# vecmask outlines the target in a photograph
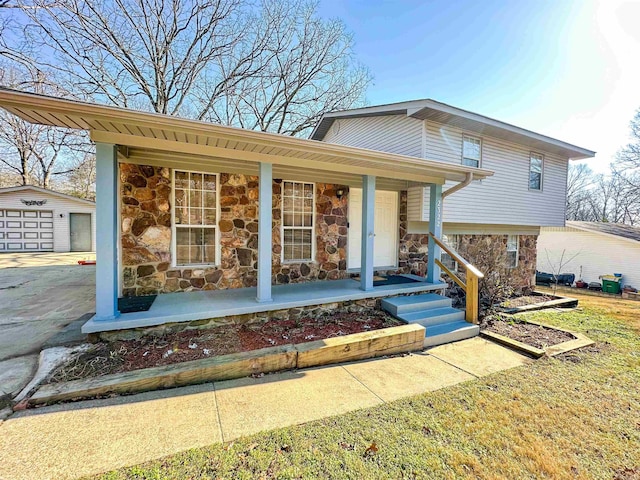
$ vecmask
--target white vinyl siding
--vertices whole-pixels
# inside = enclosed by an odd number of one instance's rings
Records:
[[[48,212],[42,215],[52,214],[51,218],[43,218],[42,221],[48,220],[53,223],[51,231],[45,225],[42,230],[47,238],[52,231],[52,239],[44,238],[37,241],[45,243],[53,242],[52,248],[46,245],[38,250],[45,250],[57,252],[70,252],[70,213],[86,213],[91,215],[91,244],[92,251],[95,251],[95,205],[85,202],[42,192],[38,190],[23,190],[17,191],[0,193],[0,210],[7,210],[35,212]],[[47,201],[42,205],[26,205],[21,200]]]
[[[560,273],[573,273],[576,280],[581,280],[580,275],[582,270],[582,280],[586,282],[601,282],[599,275],[618,273],[623,274],[622,283],[640,289],[640,242],[630,240],[604,234],[588,232],[568,227],[564,228],[543,228],[537,241],[537,270],[548,273],[555,273],[560,267],[560,259],[564,255],[562,268]]]
[[[489,224],[546,226],[564,226],[565,206],[568,160],[546,152],[543,173],[544,195],[529,189],[529,170],[530,148],[490,137],[482,137],[482,168],[494,171],[494,175],[485,179],[481,182],[475,182],[444,200],[444,223]],[[431,122],[427,122],[426,158],[436,160],[459,164],[463,131],[457,128]],[[428,221],[429,188],[424,188],[422,196],[423,202],[422,206],[408,205],[408,212],[411,219],[416,219],[415,214],[421,210],[421,221]],[[453,186],[454,182],[446,182],[444,190]],[[420,196],[413,193],[414,198]]]
[[[417,119],[409,118],[405,115],[391,115],[387,116],[381,116],[335,120],[325,137],[323,141],[333,143],[417,157],[422,157],[423,122]]]
[[[564,226],[568,159],[544,151],[538,152],[545,157],[542,175],[544,196],[538,191],[529,189],[531,147],[525,146],[482,135],[481,141],[481,167],[493,171],[494,175],[479,182],[475,182],[444,200],[444,223],[480,225]],[[401,115],[337,119],[323,141],[415,156],[460,165],[464,134],[476,138],[480,137],[457,127],[429,121],[421,121]],[[428,222],[429,188],[408,188],[408,219],[413,222]],[[454,186],[456,182],[446,182],[444,190]]]

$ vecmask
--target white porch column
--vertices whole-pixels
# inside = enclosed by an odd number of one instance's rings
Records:
[[[438,184],[430,184],[430,201],[429,224],[429,232],[438,238],[442,238],[442,212],[443,208],[442,185]],[[441,249],[434,241],[432,237],[429,237],[428,249],[427,282],[432,283],[440,282],[440,276],[441,270],[439,266],[435,263],[435,259],[441,260]]]
[[[117,190],[118,180],[117,146],[113,144],[96,143],[96,313],[94,320],[108,321],[117,318],[120,314],[117,307],[118,291],[118,258],[117,241],[118,231],[117,204],[118,194]]]
[[[257,302],[272,302],[271,292],[272,260],[272,164],[261,162],[259,168],[259,190],[258,243],[258,266],[257,289]]]
[[[362,225],[361,234],[362,238],[361,253],[361,269],[360,273],[361,283],[361,289],[366,291],[373,289],[374,242],[374,226],[375,192],[376,176],[364,175],[363,180],[362,215]]]

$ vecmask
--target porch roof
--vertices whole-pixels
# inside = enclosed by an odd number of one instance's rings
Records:
[[[350,184],[359,183],[361,175],[370,175],[402,182],[405,186],[411,183],[443,183],[447,180],[462,181],[471,173],[476,180],[493,175],[493,171],[420,158],[340,145],[276,134],[250,130],[165,115],[63,99],[8,89],[0,87],[0,106],[28,122],[89,131],[93,141],[130,147],[121,151],[124,156],[144,159],[150,163],[166,163],[214,168],[232,168],[240,173],[257,174],[259,161],[274,164],[274,175],[286,178],[288,173],[304,170],[314,174],[329,175],[341,183]]]

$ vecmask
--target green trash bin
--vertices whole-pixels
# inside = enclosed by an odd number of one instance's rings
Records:
[[[602,288],[603,292],[615,294],[619,294],[621,292],[620,283],[621,277],[617,277],[613,275],[607,275],[601,277],[602,283]]]

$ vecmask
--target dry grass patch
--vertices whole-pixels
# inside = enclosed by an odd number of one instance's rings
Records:
[[[571,291],[571,297],[579,300],[580,307],[586,307],[599,313],[608,315],[623,322],[628,326],[640,332],[640,302],[636,301],[619,298],[617,299],[613,298],[588,295],[583,295],[579,293],[579,288],[575,293]],[[541,292],[552,293],[551,289],[537,287]]]
[[[441,479],[466,478],[470,479],[527,478],[569,479],[636,478],[640,468],[640,338],[635,330],[636,320],[627,315],[636,305],[627,305],[618,317],[614,306],[593,305],[586,299],[582,308],[569,311],[545,311],[528,314],[528,318],[586,333],[598,342],[596,346],[545,359],[514,369],[438,391],[324,420],[250,436],[228,444],[192,450],[142,465],[104,474],[103,479],[316,478],[388,479],[410,478]],[[369,450],[374,442],[377,451]]]

